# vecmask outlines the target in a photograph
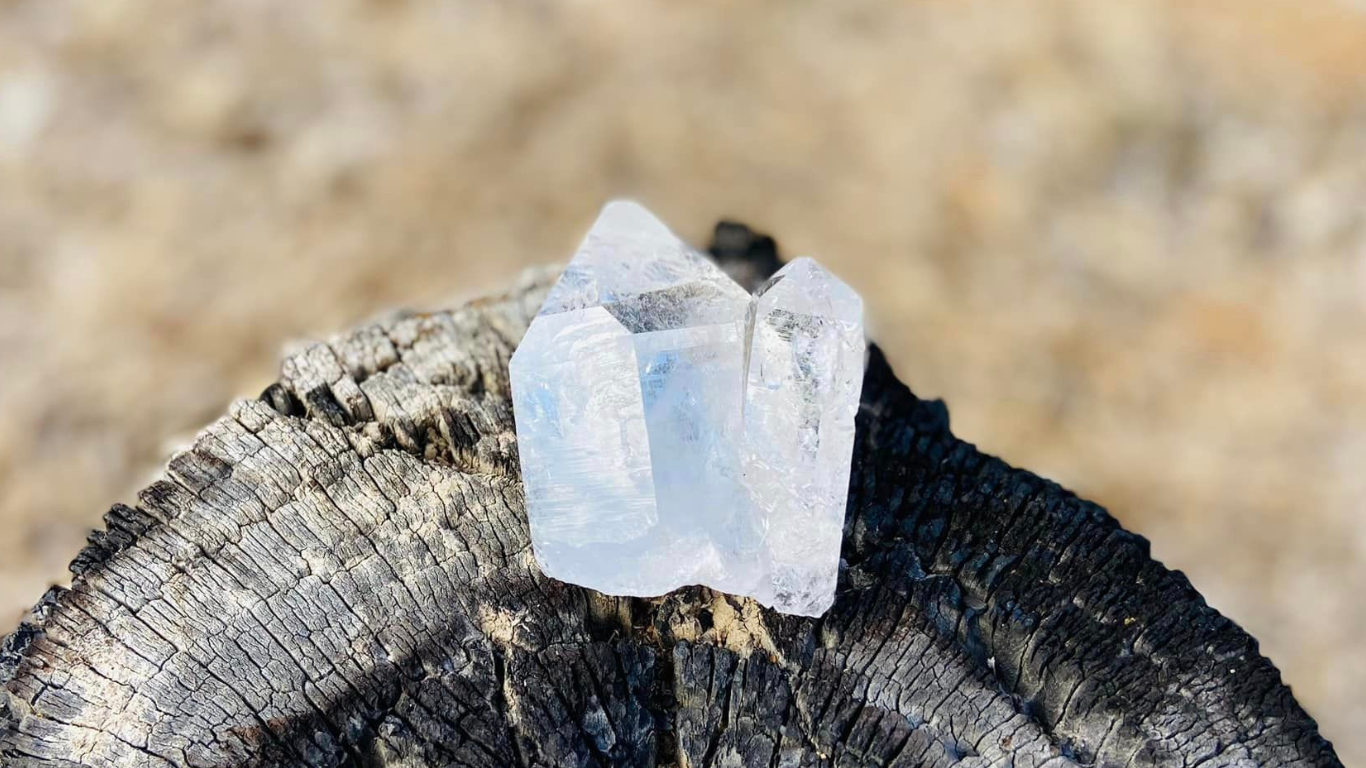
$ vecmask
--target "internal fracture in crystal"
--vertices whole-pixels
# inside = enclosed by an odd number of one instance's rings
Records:
[[[627,201],[608,203],[543,305],[510,362],[514,410],[534,554],[545,574],[612,595],[655,596],[693,583],[752,598],[785,613],[820,616],[833,601],[864,358],[862,301],[854,291],[807,257],[791,261],[752,296],[707,257],[688,246],[643,207]]]

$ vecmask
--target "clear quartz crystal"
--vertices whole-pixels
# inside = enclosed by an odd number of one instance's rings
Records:
[[[644,208],[628,201],[607,204],[535,319],[510,362],[514,409],[534,553],[546,575],[610,594],[652,597],[692,583],[754,598],[783,612],[819,616],[833,600],[863,364],[862,302],[857,294],[810,259],[794,259],[752,297],[705,256],[686,245]]]

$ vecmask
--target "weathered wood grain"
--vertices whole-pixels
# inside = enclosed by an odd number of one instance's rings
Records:
[[[502,296],[445,312],[397,316],[309,347],[285,361],[280,380],[257,401],[237,402],[129,506],[116,505],[73,563],[74,586],[50,592],[0,650],[0,750],[6,766],[423,766],[799,766],[1341,765],[1251,637],[1206,605],[1186,579],[1150,559],[1146,540],[1122,530],[1104,510],[952,437],[943,404],[915,399],[873,348],[864,386],[838,604],[820,621],[783,616],[699,587],[654,600],[608,598],[547,579],[536,570],[527,539],[506,373],[508,359],[551,279],[545,272]],[[723,224],[714,250],[738,274],[751,280],[777,265],[772,241]]]

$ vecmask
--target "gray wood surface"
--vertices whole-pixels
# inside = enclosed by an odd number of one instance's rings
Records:
[[[953,438],[944,404],[916,399],[873,348],[864,388],[837,605],[819,620],[779,616],[748,601],[693,587],[656,600],[608,598],[547,579],[536,570],[527,538],[506,372],[508,358],[553,277],[544,272],[502,295],[445,312],[397,316],[311,346],[285,360],[280,379],[257,400],[236,403],[129,506],[115,506],[73,565],[73,588],[49,592],[0,650],[0,752],[6,766],[503,766],[802,766],[1341,765],[1251,637],[1207,606],[1183,576],[1150,559],[1146,540],[1122,530],[1103,509]],[[735,273],[752,280],[776,264],[772,243],[737,226],[721,226],[714,249]]]

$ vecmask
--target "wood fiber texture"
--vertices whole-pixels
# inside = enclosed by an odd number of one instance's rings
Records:
[[[1339,760],[1250,636],[1209,607],[1183,576],[1152,560],[1145,539],[1125,531],[1101,508],[953,437],[943,403],[918,400],[872,348],[864,386],[837,604],[821,619],[790,617],[699,587],[651,600],[606,597],[545,578],[536,568],[528,540],[506,373],[508,359],[554,275],[542,272],[506,294],[446,312],[399,315],[307,347],[284,362],[281,378],[256,401],[237,402],[139,495],[137,506],[116,505],[73,563],[72,589],[50,591],[0,650],[0,752],[5,766],[1014,766],[1340,766]],[[742,280],[752,281],[777,267],[774,242],[737,225],[719,225],[713,253]]]

